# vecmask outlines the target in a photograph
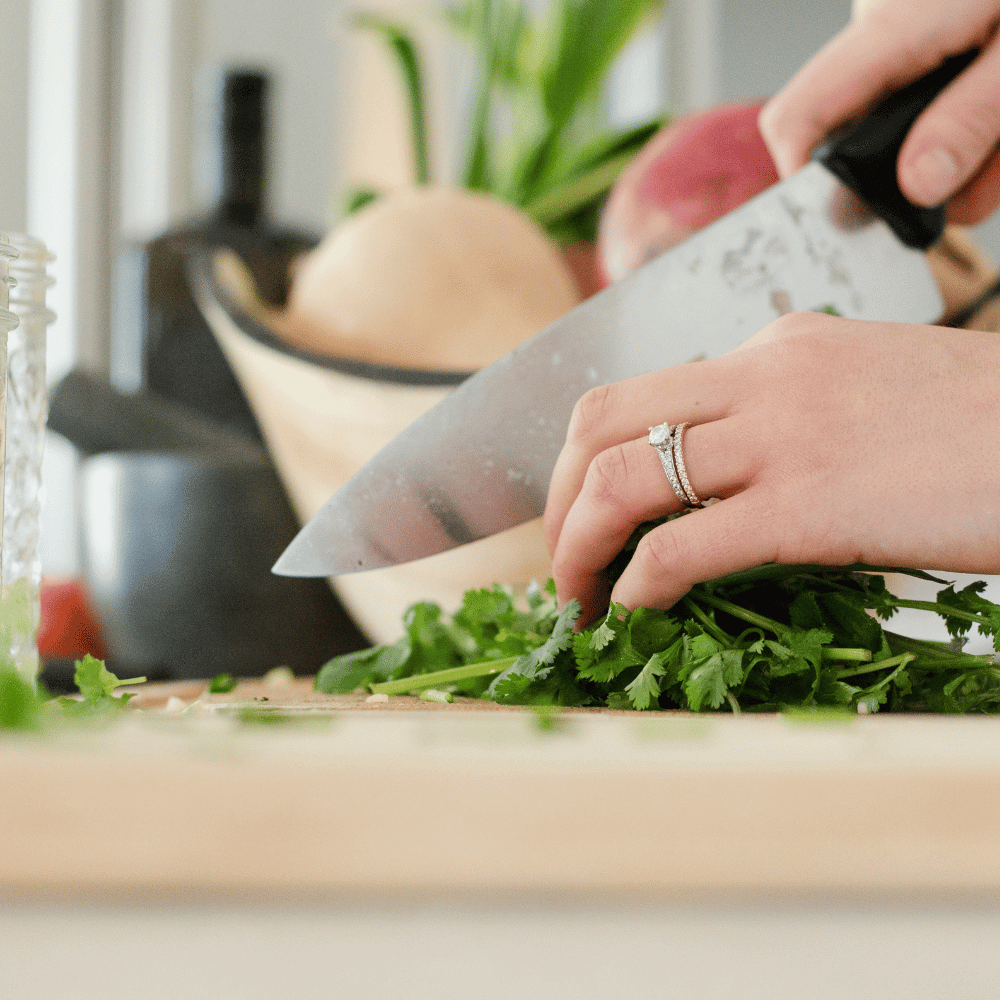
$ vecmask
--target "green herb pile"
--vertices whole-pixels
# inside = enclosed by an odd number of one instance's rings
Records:
[[[832,708],[855,712],[893,711],[959,713],[996,711],[1000,701],[1000,666],[993,656],[963,653],[963,641],[974,628],[1000,646],[1000,607],[982,597],[982,581],[959,591],[921,571],[883,568],[943,584],[936,601],[904,600],[891,594],[876,567],[783,566],[771,564],[698,585],[670,611],[641,608],[631,612],[614,603],[600,621],[575,632],[580,605],[571,600],[559,612],[552,585],[529,588],[525,607],[519,607],[512,589],[499,585],[466,593],[462,606],[449,620],[434,603],[418,603],[406,611],[403,636],[394,644],[337,657],[326,664],[316,678],[317,690],[342,694],[362,687],[389,695],[427,690],[485,698],[512,705],[604,706],[619,709],[665,709],[749,711]],[[899,608],[919,608],[942,617],[953,642],[908,639],[884,627]]]

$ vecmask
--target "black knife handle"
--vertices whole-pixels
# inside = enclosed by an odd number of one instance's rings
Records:
[[[972,50],[947,60],[934,70],[883,100],[867,116],[839,131],[814,152],[813,157],[829,169],[889,225],[904,244],[924,250],[941,238],[945,224],[944,204],[929,208],[917,207],[904,196],[898,185],[897,164],[900,149],[913,123],[939,93],[975,59],[979,50]]]

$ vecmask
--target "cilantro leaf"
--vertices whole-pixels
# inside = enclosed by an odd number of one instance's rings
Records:
[[[494,679],[487,690],[488,695],[501,703],[523,703],[524,696],[532,682],[546,679],[555,667],[559,654],[571,648],[574,640],[574,626],[581,610],[579,602],[574,599],[566,604],[555,622],[551,633],[541,645],[519,657],[509,668]]]
[[[976,624],[979,632],[994,639],[994,648],[1000,651],[1000,607],[981,596],[986,587],[985,581],[975,581],[956,593],[952,585],[939,592],[936,599],[942,607],[942,615],[949,633],[957,638],[965,636],[971,628],[972,623],[951,613],[950,610],[958,611],[977,616],[978,620]]]
[[[355,651],[335,657],[325,663],[318,673],[314,683],[315,690],[329,694],[345,694],[372,683],[384,681],[393,676],[400,676],[410,657],[411,647],[409,636],[404,636],[394,644]]]
[[[976,627],[1000,644],[1000,607],[984,598],[982,583],[958,591],[923,571],[866,566],[793,566],[768,564],[695,586],[671,611],[613,605],[602,619],[574,635],[575,603],[558,612],[552,582],[530,588],[520,608],[510,588],[498,585],[470,592],[449,622],[433,604],[414,605],[404,620],[404,636],[395,644],[336,659],[322,668],[316,686],[328,690],[350,689],[378,678],[402,678],[505,661],[497,670],[472,670],[449,689],[511,705],[601,705],[638,709],[677,707],[694,711],[715,710],[729,704],[734,710],[835,709],[907,711],[1000,712],[1000,665],[990,656],[965,654],[959,644],[911,639],[885,631],[882,623],[900,607],[916,608],[940,615],[952,635],[960,638]],[[943,585],[935,602],[903,600],[888,592],[882,573],[892,570]]]
[[[628,610],[623,605],[613,604],[601,624],[590,633],[580,632],[573,644],[574,653],[580,678],[607,684],[629,667],[642,666],[649,658],[640,654],[632,645],[629,626],[630,618]]]
[[[640,711],[649,708],[650,704],[658,701],[660,693],[660,681],[665,672],[666,653],[653,653],[638,675],[625,687],[625,691],[633,708]]]
[[[690,659],[680,672],[683,690],[689,706],[694,711],[700,711],[705,704],[714,709],[720,707],[725,700],[730,688],[739,685],[743,678],[744,649],[726,648],[711,636],[703,633],[692,637],[690,644]]]
[[[123,680],[107,669],[105,663],[90,654],[86,654],[82,660],[75,661],[74,681],[83,697],[84,703],[101,704],[113,699],[117,703],[128,699],[114,698],[114,691],[121,686],[146,682],[145,676]]]
[[[211,679],[208,689],[209,694],[228,693],[235,689],[239,682],[229,673],[220,673]]]

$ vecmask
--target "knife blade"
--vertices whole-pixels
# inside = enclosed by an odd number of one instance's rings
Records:
[[[922,250],[939,238],[944,226],[943,209],[918,209],[905,200],[895,181],[897,153],[915,117],[974,56],[971,52],[954,59],[888,99],[863,120],[829,141],[809,165],[573,310],[465,382],[396,437],[342,486],[298,533],[272,569],[289,576],[331,576],[394,565],[428,556],[500,532],[542,515],[548,484],[576,401],[590,388],[677,364],[727,353],[784,312],[828,309],[850,318],[931,324],[940,317],[943,303]]]

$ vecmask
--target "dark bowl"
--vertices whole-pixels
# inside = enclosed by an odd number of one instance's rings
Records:
[[[234,455],[198,450],[115,452],[91,456],[81,463],[80,544],[84,576],[109,648],[109,663],[122,670],[173,679],[210,677],[225,671],[237,676],[258,676],[275,666],[288,665],[298,674],[313,674],[331,656],[369,645],[334,597],[326,581],[275,577],[270,568],[299,527],[277,476],[264,452]]]

